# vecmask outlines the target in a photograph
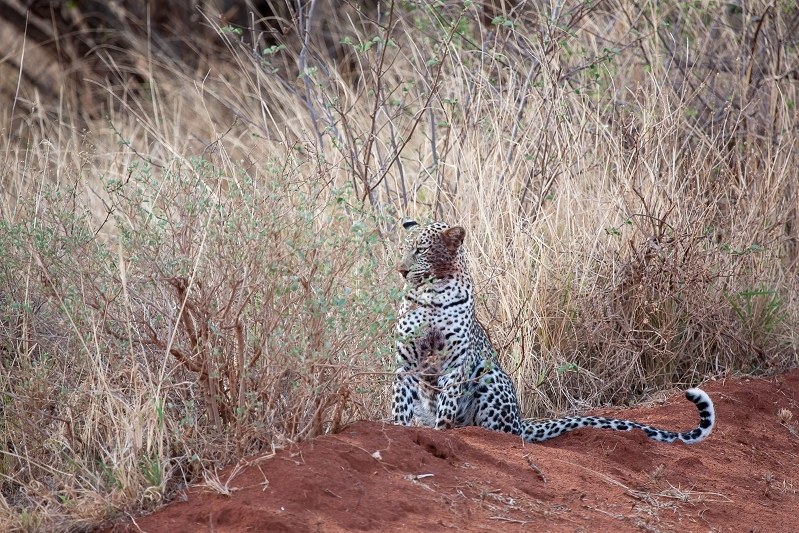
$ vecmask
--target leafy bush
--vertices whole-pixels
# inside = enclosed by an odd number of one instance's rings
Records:
[[[101,228],[93,228],[74,197],[60,188],[45,188],[33,203],[20,205],[20,223],[3,228],[4,271],[2,279],[6,331],[3,337],[3,427],[8,449],[4,450],[2,490],[10,506],[93,520],[104,515],[106,505],[72,507],[78,492],[92,490],[115,501],[139,494],[138,502],[148,508],[207,467],[286,442],[333,431],[351,419],[378,417],[385,387],[379,373],[390,370],[388,334],[398,294],[381,281],[385,274],[383,245],[378,236],[375,217],[353,202],[351,188],[331,189],[303,178],[302,164],[287,158],[255,178],[239,173],[227,174],[206,160],[174,161],[162,169],[132,163],[125,178],[104,181],[108,218]],[[53,479],[46,487],[35,480]]]

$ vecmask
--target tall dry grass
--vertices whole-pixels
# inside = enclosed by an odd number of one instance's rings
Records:
[[[779,370],[797,365],[797,78],[799,10],[791,3],[590,2],[586,3],[476,2],[387,2],[368,14],[349,4],[306,3],[293,17],[269,22],[281,31],[264,34],[219,24],[211,12],[202,22],[217,31],[225,52],[188,65],[142,41],[122,53],[96,53],[114,75],[94,86],[101,97],[90,107],[64,82],[55,101],[43,101],[20,80],[3,106],[0,321],[0,530],[64,530],[91,526],[116,514],[156,508],[179,487],[238,457],[330,431],[352,419],[385,417],[392,362],[391,324],[401,282],[391,269],[400,238],[399,218],[440,219],[466,226],[471,271],[479,286],[478,313],[513,378],[527,416],[544,416],[611,402],[629,402],[662,389],[692,385],[710,377]]]

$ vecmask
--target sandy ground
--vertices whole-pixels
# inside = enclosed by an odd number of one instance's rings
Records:
[[[709,383],[704,388],[713,398],[718,419],[713,435],[697,445],[664,444],[648,440],[641,431],[621,432],[584,428],[543,444],[526,444],[517,437],[476,428],[436,431],[424,428],[404,428],[373,422],[354,423],[338,434],[325,436],[278,452],[274,457],[248,458],[231,478],[232,467],[219,474],[231,491],[224,496],[207,485],[190,488],[182,498],[153,515],[109,524],[105,532],[194,533],[393,531],[412,532],[448,531],[625,532],[799,532],[799,371],[778,376]],[[698,419],[695,406],[676,393],[659,406],[604,410],[591,413],[632,419],[669,429],[690,430]],[[777,413],[782,409],[793,411],[793,418],[784,424]]]

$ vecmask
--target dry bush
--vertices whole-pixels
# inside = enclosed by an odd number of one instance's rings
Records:
[[[130,166],[126,179],[105,181],[104,197],[110,215],[104,226],[93,227],[75,198],[59,188],[42,190],[33,203],[19,205],[19,221],[2,241],[4,320],[3,367],[5,459],[2,486],[7,504],[20,510],[45,505],[49,521],[60,512],[67,514],[78,490],[94,491],[122,505],[150,506],[208,465],[339,428],[346,421],[380,415],[389,350],[389,330],[397,293],[383,289],[382,248],[374,228],[374,217],[350,204],[348,189],[328,189],[302,177],[301,164],[276,167],[256,176],[224,175],[207,160],[195,160],[192,167],[176,160],[156,173],[146,164]],[[82,503],[70,518],[102,518],[109,500],[102,499],[94,509]],[[46,478],[51,480],[34,493],[29,487]],[[96,237],[109,226],[114,228],[107,240]]]
[[[208,468],[273,446],[330,431],[355,418],[384,418],[392,363],[391,323],[401,281],[390,271],[402,216],[464,224],[472,272],[478,284],[478,313],[515,382],[526,415],[550,415],[603,403],[633,401],[660,389],[693,385],[708,377],[783,369],[797,365],[797,134],[797,6],[785,3],[573,2],[554,6],[521,1],[492,2],[381,2],[371,12],[352,3],[292,2],[269,17],[270,32],[247,31],[206,12],[199,18],[228,54],[184,62],[135,33],[124,36],[129,49],[97,52],[108,72],[88,110],[79,91],[62,81],[58,99],[43,99],[21,78],[2,131],[0,307],[0,530],[66,529],[87,526],[122,510],[151,509]]]

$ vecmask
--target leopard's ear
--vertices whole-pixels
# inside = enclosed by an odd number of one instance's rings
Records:
[[[405,219],[402,223],[404,229],[408,230],[413,227],[418,225],[418,224],[415,220]]]
[[[458,226],[454,226],[441,231],[440,235],[442,240],[450,252],[455,252],[462,244],[466,234],[465,228]]]

